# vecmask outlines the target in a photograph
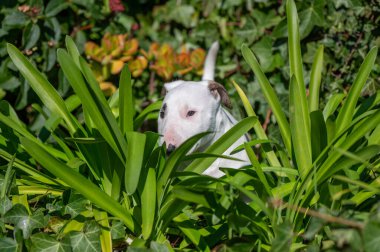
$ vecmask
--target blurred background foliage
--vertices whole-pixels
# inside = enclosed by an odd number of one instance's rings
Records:
[[[11,102],[18,111],[21,118],[30,126],[31,130],[37,131],[42,127],[44,119],[32,104],[39,103],[38,99],[7,56],[5,46],[6,42],[15,43],[52,82],[63,97],[68,97],[72,92],[56,61],[56,49],[64,45],[64,35],[68,34],[73,37],[80,50],[92,63],[92,67],[106,95],[110,95],[116,90],[118,75],[125,62],[130,66],[134,79],[134,95],[138,110],[160,98],[160,93],[163,83],[174,79],[199,80],[205,53],[213,41],[218,40],[221,46],[217,62],[216,79],[228,88],[234,105],[233,114],[241,119],[239,99],[231,83],[232,79],[238,82],[244,89],[270,136],[275,139],[278,132],[270,123],[274,119],[255,80],[241,56],[240,47],[242,43],[247,43],[257,56],[265,72],[280,98],[284,108],[288,107],[287,95],[289,79],[288,72],[285,9],[285,2],[280,0],[211,0],[131,1],[109,0],[53,0],[49,1],[35,0],[2,0],[0,4],[0,17],[1,21],[0,36],[0,97]],[[361,62],[372,46],[380,46],[380,0],[305,0],[296,2],[299,12],[304,68],[306,72],[310,71],[313,57],[319,44],[323,44],[325,48],[325,69],[322,87],[321,103],[324,104],[334,93],[347,91]],[[370,95],[377,91],[380,85],[380,62],[378,58],[375,67],[365,88],[362,95]],[[148,127],[154,130],[154,122]]]

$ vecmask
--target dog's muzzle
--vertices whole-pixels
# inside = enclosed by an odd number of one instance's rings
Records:
[[[176,146],[175,146],[171,144],[169,144],[167,148],[166,153],[168,156],[175,150]]]

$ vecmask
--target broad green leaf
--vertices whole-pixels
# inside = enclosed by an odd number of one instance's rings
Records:
[[[312,162],[312,158],[310,136],[311,132],[310,131],[309,125],[307,125],[302,107],[299,103],[301,99],[300,89],[298,87],[297,81],[294,75],[291,80],[289,89],[290,99],[289,105],[290,105],[289,111],[290,115],[290,122],[292,137],[293,149],[297,163],[297,167],[302,178],[306,177],[306,174],[311,167]],[[308,119],[309,117],[308,113],[307,115]]]
[[[83,232],[71,232],[69,236],[70,236],[70,241],[73,252],[100,252],[101,250],[101,246],[99,237],[100,235],[100,229],[97,223],[95,222],[90,222],[85,225]]]
[[[18,246],[17,242],[13,239],[8,237],[1,237],[0,240],[0,247],[3,252],[14,252],[18,251]]]
[[[14,224],[16,228],[22,230],[23,235],[24,239],[28,239],[32,233],[33,230],[39,228],[44,228],[47,223],[47,218],[46,220],[43,214],[42,209],[37,210],[36,212],[31,215],[30,216],[27,210],[24,206],[20,204],[15,204],[4,216],[4,220],[6,223],[10,223]]]
[[[205,153],[218,154],[222,154],[235,142],[243,135],[248,132],[249,129],[253,127],[253,126],[257,121],[257,117],[248,117],[239,122],[235,125],[205,150]],[[204,159],[200,159],[193,161],[190,165],[185,168],[185,171],[190,171],[200,173],[202,173],[218,158],[214,157],[212,158]]]
[[[4,197],[0,199],[0,213],[1,217],[3,215],[12,208],[12,203],[8,197]]]
[[[61,116],[65,121],[68,126],[69,130],[72,135],[76,132],[78,128],[77,123],[73,118],[65,105],[63,100],[58,93],[53,87],[46,79],[25,57],[16,47],[10,44],[7,44],[7,50],[9,55],[13,62],[19,70],[24,77],[28,82],[44,104],[53,114],[57,114]]]
[[[99,206],[106,211],[123,220],[127,227],[133,232],[135,231],[136,227],[133,217],[114,200],[109,196],[88,180],[84,177],[66,165],[54,158],[48,153],[36,144],[28,139],[23,137],[20,141],[29,154],[36,160],[45,168],[50,172],[62,180],[83,195],[88,199]]]
[[[127,155],[127,159],[125,169],[125,187],[128,194],[131,195],[134,193],[140,180],[140,175],[143,163],[144,151],[145,143],[146,139],[146,135],[138,132],[126,132],[128,144]]]
[[[336,120],[337,129],[336,130],[336,134],[341,133],[344,128],[350,124],[353,118],[358,99],[372,69],[377,56],[378,51],[377,47],[373,47],[367,55],[364,60],[364,61],[360,67],[358,73],[350,90],[347,98],[343,105],[342,109],[340,111]]]
[[[282,138],[288,153],[291,153],[291,137],[290,128],[287,120],[281,105],[278,98],[275,93],[273,88],[264,74],[256,58],[252,52],[247,45],[243,44],[241,48],[242,53],[245,60],[249,65],[253,71],[257,79],[263,93],[273,112],[276,117],[280,130]]]
[[[292,245],[293,234],[292,225],[289,223],[285,222],[275,227],[275,239],[272,241],[271,252],[281,252],[290,251],[291,243]]]
[[[318,49],[316,53],[312,67],[310,79],[309,90],[309,109],[310,113],[316,110],[319,110],[319,96],[320,92],[321,78],[323,70],[323,58],[324,48],[322,44]]]
[[[380,231],[380,222],[378,218],[379,217],[371,217],[366,223],[363,232],[364,248],[366,252],[375,252],[379,250],[380,242],[380,236],[378,235]]]
[[[142,233],[143,237],[147,240],[150,236],[152,232],[154,226],[154,222],[156,209],[156,196],[157,198],[156,189],[156,173],[154,168],[149,168],[148,172],[143,189],[141,193],[141,204],[142,226]]]
[[[124,135],[127,131],[133,131],[133,119],[135,112],[133,100],[132,86],[131,79],[131,74],[128,67],[126,63],[120,75],[119,88],[119,119],[120,129]]]
[[[67,252],[71,251],[71,249],[70,244],[64,241],[58,241],[54,238],[44,233],[38,233],[36,234],[31,236],[31,241],[32,245],[31,248],[31,252],[39,252],[43,251],[50,252]]]

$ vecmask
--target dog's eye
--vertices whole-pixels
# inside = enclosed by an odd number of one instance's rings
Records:
[[[196,112],[196,111],[191,110],[189,111],[188,111],[186,116],[189,117],[193,116]]]
[[[165,112],[164,111],[160,111],[160,118],[163,119],[165,115]]]

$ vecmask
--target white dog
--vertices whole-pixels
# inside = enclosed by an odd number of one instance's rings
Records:
[[[223,105],[231,109],[231,104],[226,90],[222,85],[214,81],[214,72],[216,57],[219,47],[218,42],[214,42],[207,55],[204,67],[204,73],[201,81],[197,82],[180,80],[164,84],[166,93],[158,120],[158,131],[161,136],[160,143],[166,142],[167,152],[169,154],[186,140],[195,135],[204,132],[212,132],[204,137],[192,148],[191,152],[199,151],[203,151],[236,124],[236,121],[232,115],[221,106]],[[204,173],[213,177],[220,177],[225,174],[219,170],[219,167],[239,168],[248,164],[248,157],[245,151],[241,151],[232,155],[229,154],[234,149],[248,140],[246,136],[242,136],[223,154],[242,160],[238,161],[218,158]]]

